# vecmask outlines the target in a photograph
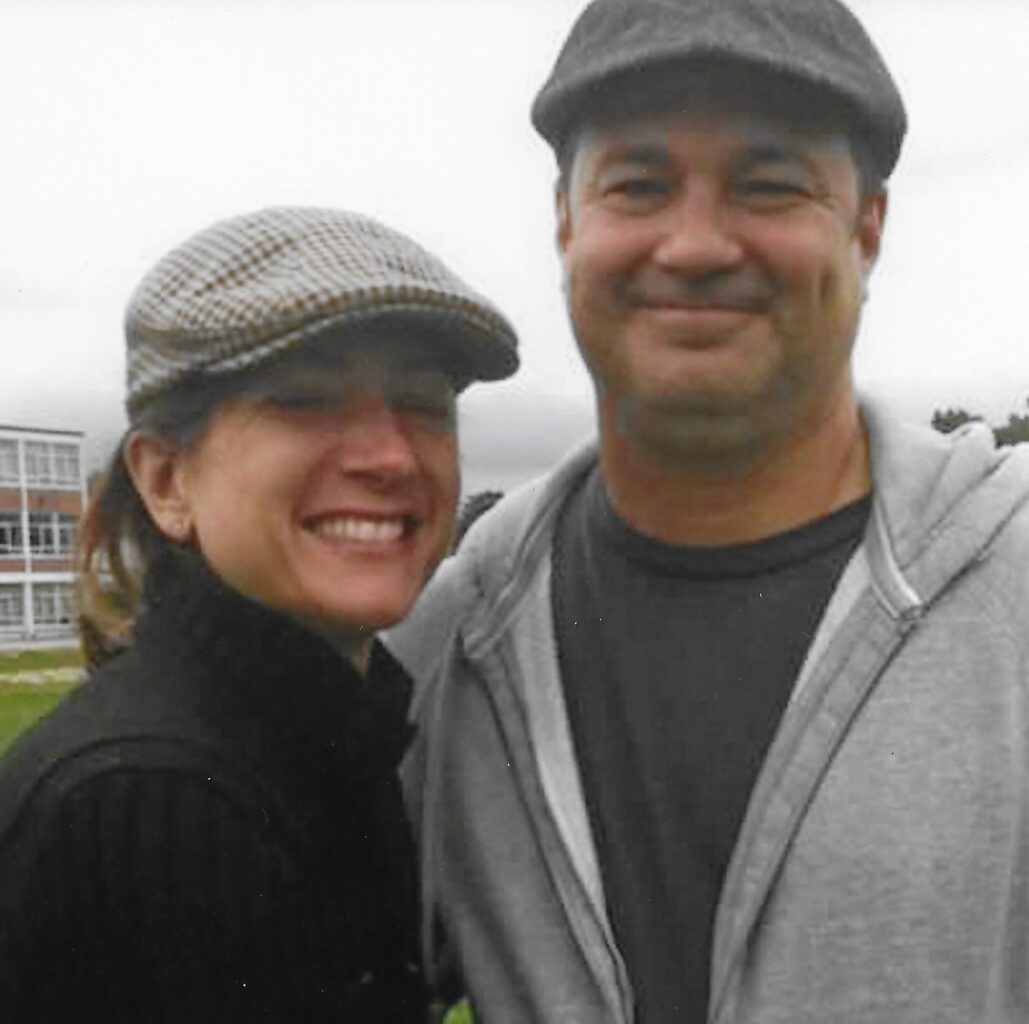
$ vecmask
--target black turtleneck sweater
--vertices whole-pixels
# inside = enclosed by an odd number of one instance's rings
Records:
[[[415,859],[403,812],[395,770],[409,735],[405,717],[410,682],[382,647],[375,646],[368,678],[360,677],[327,643],[226,587],[191,554],[177,553],[160,558],[146,581],[145,604],[131,649],[110,662],[11,749],[0,765],[0,1017],[23,1024],[64,1021],[139,1024],[269,1021],[401,1024],[425,1019],[422,982],[418,969]]]

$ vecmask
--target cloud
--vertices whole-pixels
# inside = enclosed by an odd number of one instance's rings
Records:
[[[42,286],[22,285],[24,286],[0,284],[0,309],[46,310],[75,308],[77,302],[73,295],[60,289]]]
[[[594,413],[591,399],[586,395],[565,395],[529,392],[524,390],[501,390],[487,385],[472,390],[462,402],[460,432],[465,493],[470,494],[480,490],[507,490],[547,470],[572,448],[594,433]]]

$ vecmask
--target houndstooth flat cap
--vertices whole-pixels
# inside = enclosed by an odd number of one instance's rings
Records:
[[[281,206],[225,220],[198,233],[162,258],[137,286],[126,311],[125,328],[128,352],[127,405],[131,421],[148,401],[189,374],[229,372],[246,368],[313,338],[383,318],[434,327],[431,343],[440,347],[440,361],[469,379],[500,379],[517,369],[516,334],[502,313],[449,270],[440,260],[404,235],[368,217],[340,210]]]

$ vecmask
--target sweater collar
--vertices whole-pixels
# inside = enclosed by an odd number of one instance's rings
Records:
[[[263,756],[285,757],[295,769],[317,771],[329,761],[344,761],[351,772],[372,774],[396,767],[411,735],[406,718],[411,686],[408,676],[376,640],[367,676],[363,676],[325,640],[278,612],[240,594],[215,575],[199,555],[188,549],[173,549],[159,555],[149,567],[144,584],[142,612],[136,627],[135,642],[140,651],[153,650],[155,667],[167,664],[181,668],[162,673],[162,680],[172,678],[180,699],[212,720],[229,742],[240,742]]]

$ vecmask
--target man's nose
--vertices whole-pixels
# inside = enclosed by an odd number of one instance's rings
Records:
[[[660,236],[653,253],[653,261],[662,268],[680,275],[696,276],[728,270],[739,265],[744,251],[733,212],[713,184],[698,182],[689,184],[666,208]]]

